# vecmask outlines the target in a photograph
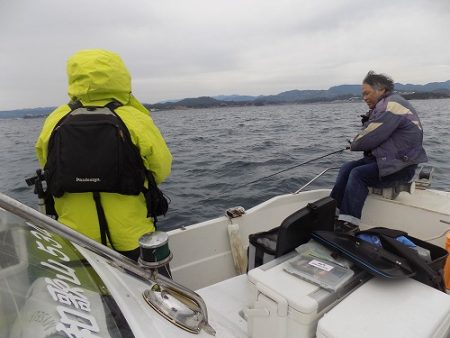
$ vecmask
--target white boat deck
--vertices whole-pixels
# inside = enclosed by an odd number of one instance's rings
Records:
[[[244,318],[243,311],[251,306],[251,290],[247,275],[243,274],[204,288],[196,291],[204,300],[208,308],[208,312],[210,317],[210,322],[213,328],[219,317],[222,326],[225,322],[229,326],[228,329],[232,329],[237,334],[236,338],[241,338],[248,337],[248,333],[247,322]]]

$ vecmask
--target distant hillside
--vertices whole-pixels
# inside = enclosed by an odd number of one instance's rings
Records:
[[[0,118],[33,118],[44,117],[46,116],[56,108],[57,107],[41,107],[37,108],[23,109],[4,111],[0,111]]]
[[[238,95],[222,95],[213,97],[208,97],[190,98],[176,101],[153,104],[146,104],[151,109],[171,109],[194,108],[202,108],[251,105],[256,106],[279,104],[308,103],[319,102],[327,102],[339,100],[347,100],[354,101],[361,98],[361,85],[353,85],[340,85],[331,87],[327,90],[293,90],[287,91],[274,95],[248,96]],[[395,83],[395,90],[408,99],[422,99],[445,98],[450,98],[450,80],[445,82],[435,82],[424,85],[403,84],[399,83]]]
[[[395,85],[395,89],[399,91],[414,92],[431,92],[443,90],[450,90],[450,80],[449,80],[445,82],[434,82],[423,85],[405,84],[405,85],[397,83]]]
[[[243,102],[248,101],[252,101],[256,99],[258,97],[254,96],[236,95],[221,95],[217,96],[212,97],[217,100],[224,101]]]
[[[211,97],[199,97],[197,98],[188,98],[175,102],[169,102],[153,104],[145,104],[146,107],[151,110],[158,109],[162,110],[165,109],[172,109],[195,108],[212,108],[217,107],[236,106],[253,105],[251,101],[230,101],[218,100]]]
[[[323,102],[328,102],[341,100],[354,101],[361,100],[361,85],[347,84],[334,86],[326,90],[290,90],[274,95],[247,96],[245,95],[221,95],[213,97],[204,96],[195,98],[186,98],[179,100],[168,100],[153,104],[143,104],[150,110],[180,109],[191,108],[207,108],[241,106],[261,106],[266,105],[289,104]],[[450,98],[450,80],[443,82],[434,82],[423,85],[407,84],[395,83],[395,90],[408,99],[425,99]],[[24,109],[5,111],[0,111],[0,118],[29,118],[47,116],[56,107],[40,107],[42,108]]]

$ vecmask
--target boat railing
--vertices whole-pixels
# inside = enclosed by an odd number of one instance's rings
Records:
[[[336,170],[340,168],[341,167],[329,167],[331,168],[327,168],[322,171],[312,179],[305,184],[296,191],[295,190],[294,194],[298,194],[301,192],[307,187],[314,182],[319,178],[329,171],[334,170]]]

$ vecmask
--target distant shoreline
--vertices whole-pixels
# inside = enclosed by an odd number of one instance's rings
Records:
[[[238,101],[228,101],[216,100],[210,97],[205,97],[186,99],[176,102],[169,102],[161,104],[144,104],[145,107],[151,111],[177,110],[184,109],[197,109],[220,108],[232,107],[265,106],[281,105],[323,103],[356,102],[363,102],[361,98],[351,95],[342,95],[342,96],[331,98],[316,98],[293,101],[271,100]],[[398,93],[408,100],[421,100],[444,99],[450,99],[450,93],[419,92],[417,93]]]
[[[283,93],[273,96],[260,96],[253,100],[243,101],[218,100],[211,97],[207,97],[189,98],[174,102],[170,102],[151,104],[143,104],[151,112],[156,111],[194,109],[222,108],[231,107],[265,106],[298,104],[327,103],[352,102],[362,102],[361,97],[353,94],[347,94],[330,97],[316,97],[297,99],[294,97],[289,99],[283,98]],[[21,118],[25,119],[36,118],[40,118],[48,116],[56,107],[38,107],[40,108],[21,109],[5,111],[0,111],[0,119],[11,118]],[[430,92],[397,92],[408,100],[450,99],[450,89]],[[305,91],[297,91],[301,93]]]

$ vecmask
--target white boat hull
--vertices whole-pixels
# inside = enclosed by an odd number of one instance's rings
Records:
[[[425,337],[448,338],[450,323],[450,296],[410,279],[399,281],[382,281],[381,288],[373,279],[358,288],[351,290],[326,304],[317,303],[311,294],[320,295],[324,292],[319,286],[306,282],[286,273],[278,263],[293,258],[286,255],[257,271],[241,275],[237,268],[242,266],[234,261],[233,257],[239,257],[236,252],[245,253],[249,244],[248,238],[250,234],[269,230],[280,225],[285,218],[308,204],[329,195],[330,189],[321,189],[275,197],[248,210],[241,216],[230,219],[224,216],[169,232],[169,245],[174,257],[170,267],[175,281],[194,290],[203,297],[208,309],[208,322],[217,332],[216,337],[288,338],[293,337],[344,337],[338,332],[347,332],[339,322],[348,315],[355,316],[368,310],[371,295],[386,289],[386,297],[379,297],[378,308],[379,318],[360,318],[360,322],[375,323],[384,327],[365,331],[368,337],[384,336],[392,318],[397,325],[390,338],[397,338],[404,326],[419,328],[406,337]],[[369,195],[363,210],[361,229],[379,226],[403,230],[412,236],[444,247],[447,233],[450,229],[450,193],[432,190],[416,190],[413,194],[401,193],[396,200],[389,200],[377,195]],[[143,298],[143,292],[149,289],[149,283],[128,274],[111,265],[107,260],[81,247],[77,246],[101,278],[119,306],[136,337],[156,337],[177,338],[194,336],[159,315]],[[394,309],[400,303],[396,298],[396,287],[390,287],[389,283],[402,283],[411,290],[408,308]],[[364,328],[362,323],[350,334],[346,337],[359,337]],[[353,306],[354,299],[362,299],[366,301],[358,307]],[[198,337],[211,337],[205,330],[201,330]],[[1,219],[3,225],[11,220]],[[430,302],[437,303],[439,307],[433,307]],[[298,297],[301,291],[306,297]],[[418,335],[424,332],[429,335]]]
[[[330,190],[325,189],[304,192],[297,194],[288,194],[275,197],[246,211],[245,215],[231,220],[224,216],[169,232],[171,249],[174,254],[174,258],[171,264],[172,271],[175,279],[193,289],[199,289],[232,277],[236,276],[228,232],[228,227],[231,222],[239,225],[240,238],[245,251],[248,245],[248,238],[250,234],[268,230],[278,226],[289,215],[310,203],[329,195]],[[394,200],[389,200],[377,195],[369,194],[363,209],[361,229],[379,226],[406,231],[412,236],[428,241],[445,248],[446,233],[449,229],[450,225],[440,221],[450,222],[450,193],[433,190],[417,190],[412,194],[403,192]]]

